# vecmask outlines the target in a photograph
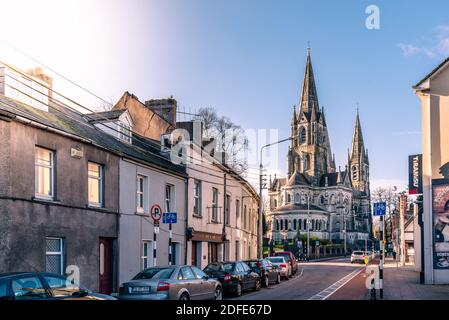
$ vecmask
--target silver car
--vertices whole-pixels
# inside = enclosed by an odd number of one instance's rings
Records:
[[[288,262],[284,256],[273,256],[265,258],[271,262],[271,263],[279,268],[280,275],[285,279],[287,279],[292,276],[292,272],[290,263]]]
[[[143,270],[130,281],[124,283],[120,286],[119,291],[118,299],[123,300],[222,300],[222,287],[219,281],[210,278],[201,270],[194,266],[162,266],[160,267],[154,267]]]

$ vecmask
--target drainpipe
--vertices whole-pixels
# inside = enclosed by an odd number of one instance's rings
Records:
[[[185,183],[185,199],[184,204],[185,202],[185,231],[186,229],[185,236],[185,259],[184,264],[187,265],[188,243],[187,232],[189,225],[188,226],[189,216],[189,210],[188,212],[189,206],[188,200],[189,182],[189,178],[186,178]]]

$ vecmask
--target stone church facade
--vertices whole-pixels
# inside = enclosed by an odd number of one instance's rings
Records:
[[[336,168],[334,155],[332,154],[324,110],[319,105],[310,54],[308,49],[303,85],[298,110],[294,106],[291,128],[291,144],[287,156],[287,177],[270,179],[268,191],[269,203],[265,213],[268,226],[268,238],[278,241],[294,239],[307,234],[307,221],[309,216],[310,237],[319,239],[334,244],[343,244],[346,236],[346,248],[359,249],[364,249],[367,240],[371,238],[372,223],[371,218],[369,180],[369,165],[368,152],[364,145],[359,115],[357,111],[351,149],[348,153],[348,158],[344,168]]]

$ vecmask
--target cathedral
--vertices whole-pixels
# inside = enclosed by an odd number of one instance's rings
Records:
[[[371,230],[371,219],[369,177],[369,165],[368,152],[364,144],[359,114],[357,110],[351,148],[348,154],[345,166],[336,168],[334,154],[332,154],[324,110],[319,105],[309,48],[308,50],[303,83],[298,109],[294,107],[291,125],[291,143],[287,156],[287,173],[284,178],[276,177],[270,179],[268,189],[269,202],[266,211],[266,218],[268,226],[268,238],[278,242],[302,237],[308,233],[307,221],[309,221],[310,238],[329,244],[346,244],[348,249],[365,249],[366,243],[370,248]]]

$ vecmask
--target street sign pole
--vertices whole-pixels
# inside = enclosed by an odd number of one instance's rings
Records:
[[[172,245],[172,223],[169,223],[169,240],[168,244],[169,248],[169,265],[172,265],[173,263],[172,258],[173,260]]]
[[[379,273],[379,293],[380,299],[383,299],[383,271],[384,249],[385,234],[384,229],[384,217],[382,214],[380,217],[381,228],[380,247],[381,252],[380,256]]]
[[[156,221],[154,224],[154,230],[153,243],[154,241],[153,250],[153,266],[157,266],[157,242]]]

